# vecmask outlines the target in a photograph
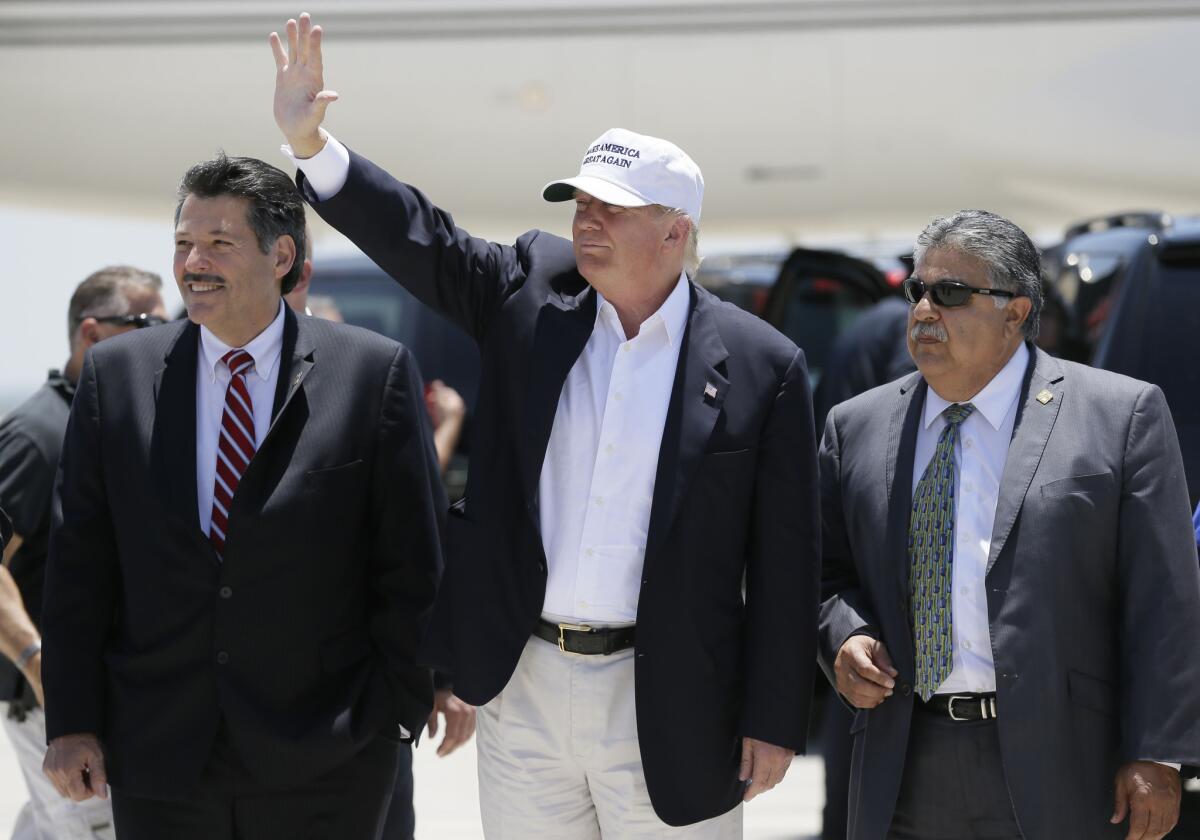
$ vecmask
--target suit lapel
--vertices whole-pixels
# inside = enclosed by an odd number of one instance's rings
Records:
[[[298,319],[288,306],[285,310],[279,370],[273,404],[271,423],[259,447],[259,451],[267,444],[286,410],[291,403],[300,386],[315,364],[315,349],[308,331],[301,326]]]
[[[885,480],[889,514],[888,518],[885,562],[894,562],[896,571],[895,584],[896,603],[902,604],[906,625],[908,621],[908,579],[909,575],[908,536],[912,503],[912,487],[916,442],[928,387],[920,374],[914,374],[903,382],[890,419],[885,464]],[[912,634],[903,634],[908,661],[912,661]]]
[[[1062,402],[1064,372],[1056,360],[1031,345],[1030,361],[1023,385],[1022,396],[1001,480],[986,571],[990,572],[1004,547],[1018,515],[1033,477],[1042,457]]]
[[[162,366],[156,371],[154,385],[155,414],[151,446],[154,480],[163,498],[167,499],[170,510],[200,536],[197,493],[196,458],[196,381],[198,366],[199,326],[188,322],[163,360]]]
[[[582,288],[570,293],[551,292],[539,311],[531,347],[530,370],[522,422],[518,433],[520,465],[528,505],[535,527],[540,528],[537,504],[539,480],[559,400],[565,380],[591,335],[596,319],[596,297],[591,288],[579,278]]]
[[[721,411],[722,405],[729,388],[729,381],[721,369],[728,353],[720,337],[709,300],[692,286],[691,290],[692,306],[688,325],[683,338],[659,454],[647,542],[647,554],[665,537],[674,519],[689,482],[701,458]]]

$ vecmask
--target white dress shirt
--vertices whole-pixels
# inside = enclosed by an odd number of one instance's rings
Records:
[[[201,326],[196,382],[196,465],[198,512],[201,530],[208,535],[211,522],[218,445],[227,389],[231,377],[227,366],[220,360],[231,348],[205,327]],[[254,359],[254,366],[245,376],[252,403],[256,452],[263,441],[270,424],[279,369],[283,335],[284,304],[281,298],[277,316],[267,328],[242,348]]]
[[[1023,343],[1004,367],[970,402],[975,409],[960,425],[955,454],[956,479],[952,609],[953,621],[953,669],[936,694],[995,692],[996,684],[987,607],[985,578],[1000,484],[1012,435],[1021,386],[1029,359],[1029,351]],[[938,439],[947,422],[943,413],[951,404],[929,387],[926,395],[923,418],[916,441],[912,486],[914,491],[936,448]]]
[[[638,335],[627,341],[615,308],[597,292],[597,317],[591,336],[567,377],[559,399],[539,483],[540,522],[548,575],[543,612],[548,619],[617,624],[635,621],[659,451],[690,302],[688,279],[682,274],[661,308],[641,324]]]

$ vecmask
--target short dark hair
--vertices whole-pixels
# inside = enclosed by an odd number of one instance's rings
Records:
[[[281,170],[258,159],[247,157],[230,157],[221,152],[215,158],[194,165],[185,173],[179,188],[175,219],[177,225],[183,203],[190,194],[204,199],[230,195],[246,199],[250,204],[247,221],[254,232],[261,251],[267,253],[281,235],[289,235],[295,243],[296,255],[290,270],[282,281],[281,294],[287,294],[294,288],[302,273],[306,250],[306,228],[304,203],[300,193],[290,177]]]
[[[1031,341],[1037,338],[1043,302],[1042,275],[1039,251],[1025,232],[1010,220],[993,213],[981,210],[961,210],[953,214],[933,220],[918,236],[914,253],[914,262],[920,264],[927,250],[948,249],[967,254],[986,263],[989,278],[995,288],[1011,291],[1030,300],[1031,310],[1022,327],[1023,335]]]
[[[68,338],[73,349],[76,333],[81,323],[88,317],[108,317],[135,314],[128,311],[129,303],[124,293],[125,287],[134,286],[158,292],[162,287],[162,280],[158,274],[126,265],[105,267],[91,274],[77,286],[70,300],[68,311]]]

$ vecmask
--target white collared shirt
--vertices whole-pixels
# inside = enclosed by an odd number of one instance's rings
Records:
[[[547,584],[543,612],[549,619],[615,624],[635,622],[660,445],[690,303],[690,286],[683,274],[659,310],[642,323],[637,336],[627,340],[614,306],[597,292],[597,317],[591,336],[567,377],[559,399],[539,483],[540,524],[547,561]]]
[[[1012,436],[1021,387],[1029,359],[1029,349],[1022,343],[1004,367],[970,402],[975,409],[960,426],[955,455],[956,477],[953,571],[953,670],[935,693],[983,693],[997,690],[988,617],[985,577],[1002,474]],[[936,448],[938,439],[947,422],[942,412],[952,404],[929,387],[916,443],[912,484],[914,491]]]
[[[198,511],[201,530],[207,535],[211,524],[218,443],[230,373],[221,359],[231,348],[205,327],[201,326],[196,382],[196,466]],[[277,316],[267,328],[242,348],[254,359],[254,368],[245,375],[252,403],[256,451],[263,441],[271,422],[283,338],[284,304],[281,298]]]

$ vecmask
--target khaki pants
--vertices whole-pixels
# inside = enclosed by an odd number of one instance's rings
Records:
[[[686,827],[669,827],[655,815],[648,796],[639,750],[635,711],[633,650],[628,650],[609,656],[578,656],[564,653],[540,638],[529,639],[512,678],[500,695],[479,710],[477,739],[481,816],[487,840],[528,840],[542,837],[557,840],[622,840],[671,838],[681,840],[739,840],[742,836],[742,805],[723,815]]]

